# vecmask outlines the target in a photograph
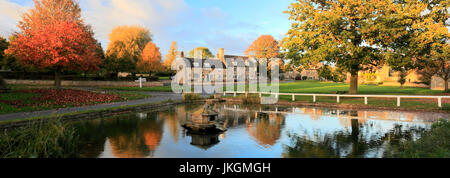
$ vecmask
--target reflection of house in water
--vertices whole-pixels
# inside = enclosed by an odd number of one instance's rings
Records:
[[[414,122],[416,118],[416,114],[414,113],[404,113],[388,111],[360,111],[350,110],[328,109],[321,109],[325,115],[338,116],[336,117],[342,118],[344,118],[339,120],[342,126],[348,127],[352,126],[351,125],[350,119],[357,119],[359,124],[362,124],[370,120],[386,120],[397,121],[410,122]]]
[[[309,114],[313,120],[320,120],[320,116],[322,116],[323,112],[321,109],[315,108],[303,108],[301,109],[304,114]]]
[[[362,124],[370,120],[388,120],[393,121],[412,122],[416,122],[417,114],[413,113],[398,112],[386,111],[385,112],[379,111],[362,111],[339,109],[314,108],[312,107],[299,108],[291,107],[281,107],[263,106],[259,106],[259,108],[252,108],[250,112],[248,108],[241,108],[233,106],[225,106],[225,112],[233,113],[238,116],[242,115],[242,119],[250,116],[253,117],[253,112],[260,111],[257,113],[278,114],[305,114],[314,120],[318,121],[324,116],[334,116],[340,118],[339,122],[344,126],[351,126],[350,119],[357,119],[358,123]],[[248,119],[245,121],[248,122]]]

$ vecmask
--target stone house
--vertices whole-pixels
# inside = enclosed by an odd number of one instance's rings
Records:
[[[209,81],[216,81],[216,76],[212,72],[217,69],[218,72],[223,74],[218,76],[220,81],[226,81],[226,77],[227,73],[226,72],[228,67],[235,67],[233,77],[236,81],[240,77],[245,77],[247,81],[249,78],[244,76],[249,76],[249,68],[248,70],[249,62],[248,64],[249,56],[226,55],[224,48],[220,48],[217,55],[217,59],[202,59],[200,64],[198,60],[197,61],[194,59],[201,59],[201,55],[196,55],[197,54],[202,54],[198,52],[194,52],[196,57],[192,58],[186,57],[184,56],[184,52],[182,51],[178,53],[178,57],[185,58],[190,63],[191,69],[191,79],[194,81],[200,81],[204,80]],[[236,62],[231,63],[234,66],[227,66],[226,59],[233,59],[233,61],[240,59],[244,60],[244,64]],[[237,73],[237,69],[240,65],[244,65],[240,67],[246,67],[245,74],[247,75],[243,76]],[[202,71],[202,75],[199,74],[201,70]]]
[[[286,71],[285,74],[284,73],[286,79],[291,79],[295,80],[298,77],[300,77],[301,80],[320,80],[319,73],[318,69],[314,68],[310,68],[312,69],[304,69],[300,72],[294,69],[289,70],[291,71]]]
[[[362,84],[379,84],[396,86],[400,86],[400,83],[398,82],[400,78],[400,72],[395,71],[391,69],[388,65],[384,65],[384,66],[372,72],[370,71],[360,71],[359,73],[359,77],[358,82]],[[418,84],[420,83],[420,74],[417,73],[417,70],[411,70],[407,72],[407,76],[405,77],[406,81],[405,85],[403,86],[426,87],[422,84]],[[347,78],[346,82],[350,82],[350,74],[347,74]]]

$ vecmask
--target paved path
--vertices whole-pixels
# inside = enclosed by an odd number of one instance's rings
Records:
[[[170,99],[174,101],[183,99],[182,98],[181,94],[176,94],[168,92],[143,92],[150,95],[153,97],[144,99],[128,101],[112,103],[103,104],[88,106],[77,107],[56,109],[39,111],[29,112],[16,113],[6,114],[0,115],[0,121],[7,121],[11,120],[24,119],[34,117],[39,117],[48,116],[56,114],[64,114],[82,111],[86,111],[93,110],[113,108],[122,106],[133,105],[137,105],[153,103],[159,102],[166,101]]]

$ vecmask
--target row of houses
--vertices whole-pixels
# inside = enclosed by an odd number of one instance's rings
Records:
[[[225,54],[225,49],[220,47],[216,59],[209,59],[208,64],[203,59],[201,64],[197,63],[193,58],[201,59],[201,52],[193,52],[198,55],[194,55],[194,58],[188,57],[184,56],[184,52],[182,51],[178,53],[178,57],[186,58],[190,63],[192,74],[191,78],[195,80],[205,79],[208,81],[215,81],[214,75],[210,73],[215,69],[224,74],[224,75],[218,75],[221,77],[225,75],[226,70],[229,67],[248,67],[250,56],[229,55]],[[364,84],[371,84],[369,83],[388,85],[401,85],[397,82],[400,78],[400,73],[393,70],[387,65],[384,66],[373,72],[365,72],[363,71],[359,73],[359,83]],[[308,69],[304,69],[300,72],[295,70],[287,71],[281,75],[285,76],[286,79],[299,80],[324,80],[319,75],[318,68],[312,68]],[[405,86],[424,87],[429,87],[421,83],[420,76],[416,71],[412,70],[407,73]],[[438,77],[434,76],[432,80],[431,85],[431,89],[436,90],[444,90],[444,81]],[[237,80],[241,77],[250,76],[249,73],[254,71],[247,70],[243,73],[238,73],[236,69],[234,71],[233,78]],[[226,59],[231,59],[236,60],[241,59],[245,62],[242,65],[235,62],[229,66],[227,64]],[[196,70],[202,70],[202,75],[194,72]],[[348,74],[346,82],[350,82],[350,74]],[[221,65],[209,66],[212,64],[219,64]],[[218,68],[214,66],[223,66]],[[218,79],[223,81],[223,78]],[[238,66],[243,65],[245,66]]]
[[[207,59],[210,61],[202,60],[201,64],[197,63],[194,59],[201,59],[201,53],[194,52],[194,57],[186,57],[183,51],[178,53],[178,57],[185,58],[190,64],[192,72],[191,78],[195,80],[200,79],[205,79],[208,81],[213,81],[212,75],[210,75],[213,70],[216,69],[221,72],[225,75],[225,71],[230,67],[234,67],[235,74],[233,74],[233,78],[238,81],[240,77],[252,76],[256,76],[259,74],[253,75],[248,75],[253,72],[257,74],[257,71],[252,71],[248,68],[250,64],[249,62],[250,56],[231,55],[225,54],[225,49],[221,47],[218,51],[217,58],[215,59]],[[302,80],[319,80],[319,75],[316,69],[305,69],[300,74]],[[288,79],[295,79],[298,73],[292,72],[287,72],[282,74]],[[244,63],[233,62],[231,65],[227,64],[226,59],[232,59],[232,61],[243,60]],[[240,67],[247,67],[244,73],[238,73],[237,68]],[[195,70],[201,68],[203,72],[202,76],[194,72]],[[220,63],[219,68],[211,68],[211,63],[216,64]],[[248,77],[244,79],[249,79]]]

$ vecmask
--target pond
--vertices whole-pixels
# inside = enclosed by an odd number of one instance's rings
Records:
[[[350,110],[304,107],[249,106],[225,104],[214,104],[209,107],[218,113],[217,119],[211,122],[222,131],[214,132],[207,132],[193,131],[182,126],[191,120],[202,116],[204,105],[180,105],[153,111],[121,115],[114,117],[75,122],[75,125],[80,132],[83,143],[83,157],[96,158],[315,158],[354,157],[377,158],[382,157],[389,145],[405,139],[418,139],[421,132],[430,129],[432,124],[442,118],[449,118],[448,114],[416,112],[406,112],[363,110],[354,111]]]

